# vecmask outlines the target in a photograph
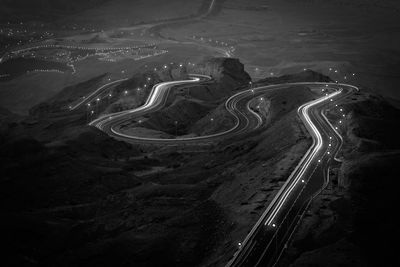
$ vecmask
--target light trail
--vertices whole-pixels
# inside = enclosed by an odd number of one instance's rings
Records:
[[[322,135],[312,121],[310,115],[310,109],[330,99],[329,103],[336,97],[343,93],[343,87],[345,87],[347,94],[341,97],[341,99],[350,94],[352,90],[360,91],[357,87],[348,84],[326,83],[293,83],[300,85],[317,85],[326,86],[330,85],[341,88],[337,91],[305,104],[299,107],[298,113],[313,138],[313,143],[274,198],[241,244],[239,249],[228,263],[226,267],[235,266],[256,266],[261,263],[268,250],[273,250],[271,243],[273,240],[278,238],[277,233],[283,231],[290,231],[290,228],[282,228],[280,224],[286,220],[291,220],[289,225],[296,225],[294,220],[300,220],[296,217],[287,218],[289,212],[291,211],[301,195],[303,194],[302,201],[305,199],[310,202],[314,196],[303,192],[305,187],[311,182],[315,185],[319,184],[317,176],[313,174],[321,162],[320,156],[330,158],[323,164],[328,164],[331,157],[337,160],[337,156],[342,144],[342,138],[325,116],[321,110],[323,120],[318,122],[324,133],[324,138],[328,138],[330,145],[332,136],[322,125],[326,122],[330,130],[334,130],[334,135],[337,136],[337,145],[334,155],[328,152],[321,154],[323,147],[325,147]],[[272,231],[273,235],[268,237],[270,242],[261,241],[263,238],[262,226],[268,226],[267,231]],[[302,181],[301,185],[303,185],[297,195],[292,197],[291,196],[299,182]],[[303,177],[310,168],[311,164],[315,166],[307,181]],[[277,222],[277,215],[284,210],[286,213]],[[287,232],[282,232],[279,237],[281,239],[286,237]],[[283,243],[289,239],[278,240]],[[257,254],[262,246],[261,254]],[[326,147],[331,150],[331,145]],[[291,201],[291,206],[286,202]],[[323,184],[327,184],[325,178]],[[288,85],[283,83],[281,86]],[[313,114],[314,117],[319,114]],[[277,251],[278,255],[282,254]]]
[[[307,160],[305,162],[302,166],[300,172],[294,180],[289,186],[289,187],[284,194],[280,199],[277,206],[276,206],[267,220],[266,219],[265,225],[271,225],[275,217],[282,207],[290,194],[298,183],[302,177],[311,162],[322,147],[323,141],[322,137],[320,133],[316,127],[312,122],[308,114],[308,110],[312,107],[322,102],[332,98],[342,92],[342,90],[340,90],[327,96],[323,97],[319,99],[303,105],[299,107],[298,112],[302,112],[301,113],[307,124],[312,130],[312,132],[317,141],[313,138],[313,143],[312,147],[314,147],[310,155],[306,154],[303,158]],[[289,183],[291,179],[290,178],[286,181]]]

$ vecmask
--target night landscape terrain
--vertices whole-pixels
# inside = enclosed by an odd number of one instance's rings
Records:
[[[398,249],[398,219],[400,155],[400,2],[393,0],[167,0],[29,0],[0,0],[0,152],[1,162],[0,197],[1,213],[0,230],[4,246],[4,266],[360,266],[399,266]]]

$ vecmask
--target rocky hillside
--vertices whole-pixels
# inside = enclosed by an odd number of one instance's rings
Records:
[[[7,245],[3,262],[8,266],[128,266],[223,266],[237,249],[237,242],[242,240],[298,161],[311,143],[296,113],[297,105],[316,97],[307,87],[295,86],[286,89],[268,92],[270,119],[267,126],[245,137],[234,137],[214,147],[191,147],[183,149],[172,147],[133,146],[115,140],[96,129],[85,126],[85,109],[74,112],[52,111],[45,117],[39,112],[24,118],[14,117],[6,111],[1,111],[7,119],[1,120],[0,153],[3,174],[0,180],[1,234]],[[196,99],[193,88],[176,88],[168,99],[166,108],[146,118],[150,128],[162,126],[167,133],[170,117],[178,116],[185,130],[198,134],[211,133],[230,121],[222,107],[225,99],[239,88],[247,85],[249,80],[238,61],[216,59],[208,68],[216,78],[199,86],[201,94]],[[135,95],[135,89],[150,77],[154,83],[161,80],[159,74],[144,71],[113,90],[116,99],[100,108],[104,111],[125,98],[116,93],[129,88],[129,94]],[[82,84],[67,90],[49,102],[54,103],[67,99],[86,86]],[[180,78],[167,73],[163,78]],[[127,105],[140,105],[126,99]],[[216,120],[210,125],[210,116]],[[226,66],[230,62],[234,66]]]

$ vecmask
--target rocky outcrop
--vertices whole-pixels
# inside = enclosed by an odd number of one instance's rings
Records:
[[[247,85],[252,80],[248,73],[244,71],[244,66],[238,59],[232,58],[212,58],[199,63],[196,67],[195,70],[196,73],[200,73],[211,76],[218,84],[217,90],[225,92],[230,92],[242,86]]]

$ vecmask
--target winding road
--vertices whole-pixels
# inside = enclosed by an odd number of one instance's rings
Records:
[[[163,82],[154,86],[147,99],[144,105],[134,109],[105,115],[93,121],[89,124],[96,127],[105,132],[114,138],[132,143],[169,144],[174,144],[208,142],[214,142],[218,139],[240,134],[259,128],[262,124],[262,117],[250,109],[249,103],[254,94],[249,89],[238,93],[229,98],[225,104],[225,109],[234,117],[235,122],[232,128],[225,131],[205,136],[173,138],[169,139],[161,138],[152,138],[129,135],[124,133],[119,130],[119,125],[128,120],[134,120],[146,114],[159,110],[164,107],[166,101],[171,88],[175,86],[186,84],[196,83],[210,80],[210,77],[202,75],[190,75],[191,79],[182,81]]]
[[[246,90],[236,93],[225,102],[225,109],[235,118],[235,123],[231,129],[210,135],[185,138],[178,138],[169,139],[140,137],[120,132],[119,125],[128,120],[134,120],[146,114],[163,108],[171,88],[175,86],[202,82],[207,81],[210,77],[199,75],[191,75],[189,80],[167,82],[161,83],[154,86],[145,104],[137,108],[103,116],[89,123],[117,139],[133,143],[170,144],[174,145],[182,143],[199,144],[205,142],[213,142],[236,135],[246,134],[262,126],[263,122],[262,117],[251,109],[249,103],[256,97],[273,89],[281,89],[296,85],[301,85],[321,88],[330,92],[324,96],[304,104],[298,108],[298,114],[312,137],[314,142],[284,184],[240,246],[227,266],[270,266],[274,265],[286,247],[288,242],[296,227],[313,198],[326,186],[329,180],[329,168],[332,163],[337,160],[336,156],[342,144],[342,138],[336,129],[327,119],[324,113],[328,106],[335,105],[359,89],[354,86],[346,84],[308,82],[289,83],[265,86]]]
[[[242,243],[232,259],[227,265],[227,267],[236,266],[273,266],[279,259],[292,235],[312,200],[317,195],[325,188],[329,181],[329,168],[333,161],[337,161],[337,154],[342,145],[343,139],[333,125],[329,122],[324,114],[327,106],[334,105],[350,95],[355,91],[359,90],[357,87],[345,84],[328,84],[328,86],[336,86],[338,90],[328,95],[305,104],[298,108],[298,114],[301,119],[307,128],[313,139],[313,143],[290,176]]]

